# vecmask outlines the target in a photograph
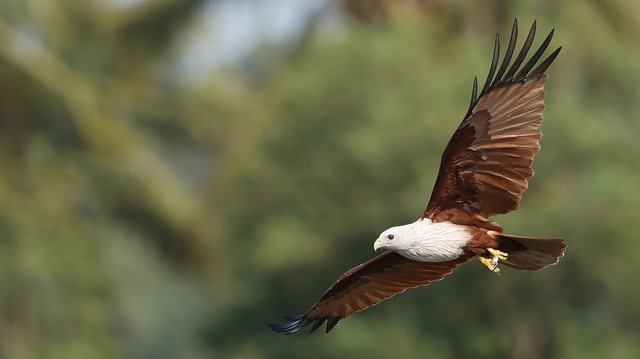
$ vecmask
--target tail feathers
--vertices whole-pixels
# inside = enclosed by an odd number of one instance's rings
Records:
[[[501,262],[508,266],[516,269],[537,270],[556,264],[560,258],[564,255],[566,245],[563,239],[553,239],[533,238],[516,236],[503,234],[498,235],[499,250],[508,253],[508,258]]]

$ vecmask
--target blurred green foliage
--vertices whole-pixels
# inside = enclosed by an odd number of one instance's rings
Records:
[[[304,33],[295,44],[262,46],[239,64],[189,82],[174,64],[186,50],[181,45],[208,1],[148,0],[126,8],[99,1],[58,0],[46,2],[9,0],[0,2],[0,260],[0,358],[14,358],[369,357],[580,358],[635,358],[640,356],[640,241],[640,167],[640,87],[640,5],[631,1],[526,1],[522,3],[473,1],[379,2],[345,1],[331,8],[343,14],[340,26],[319,31],[317,18],[311,17]],[[443,148],[465,112],[473,76],[486,76],[495,32],[505,35],[517,15],[523,33],[535,18],[540,34],[556,27],[555,45],[564,49],[549,72],[542,150],[535,160],[536,174],[517,212],[497,218],[509,233],[536,236],[562,236],[569,244],[567,255],[554,267],[537,273],[506,270],[499,278],[472,261],[446,280],[402,295],[344,321],[329,335],[287,337],[270,332],[265,324],[281,315],[304,311],[341,272],[373,256],[372,241],[386,227],[413,221],[425,207]]]

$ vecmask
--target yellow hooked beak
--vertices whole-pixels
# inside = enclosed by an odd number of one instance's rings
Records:
[[[382,240],[383,239],[379,237],[374,243],[373,248],[374,246],[374,251],[376,251],[383,246]]]

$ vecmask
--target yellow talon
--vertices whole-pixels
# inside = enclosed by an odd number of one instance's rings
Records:
[[[478,258],[481,262],[483,264],[491,271],[499,274],[500,270],[501,269],[497,267],[497,261],[492,260],[498,257],[490,258],[478,257]]]
[[[493,255],[493,256],[498,258],[500,260],[505,260],[508,258],[508,254],[504,252],[500,251],[496,249],[491,248],[487,248],[487,251]]]
[[[508,258],[508,254],[499,250],[491,248],[487,248],[487,251],[494,257],[490,258],[479,257],[479,260],[491,271],[499,274],[500,270],[498,267],[499,260],[505,260]]]

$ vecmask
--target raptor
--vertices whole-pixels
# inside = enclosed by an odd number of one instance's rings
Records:
[[[541,62],[542,56],[550,44],[554,30],[550,32],[536,51],[525,61],[533,42],[536,30],[536,21],[532,26],[520,50],[511,63],[518,38],[518,25],[516,20],[503,58],[500,62],[500,38],[496,35],[491,66],[483,86],[479,89],[476,77],[473,82],[470,104],[462,121],[450,140],[442,155],[439,173],[426,209],[417,221],[385,230],[374,242],[374,249],[387,251],[347,271],[302,315],[285,317],[285,323],[268,325],[273,331],[291,334],[310,324],[312,332],[326,322],[327,333],[341,320],[356,312],[361,311],[410,288],[427,285],[448,275],[457,267],[475,257],[492,272],[499,273],[499,264],[514,268],[534,271],[556,264],[565,251],[566,245],[562,239],[534,238],[505,234],[501,226],[490,219],[493,215],[504,214],[516,209],[533,173],[532,166],[533,158],[539,150],[540,130],[544,108],[545,87],[548,77],[545,72],[561,51],[559,47]]]

